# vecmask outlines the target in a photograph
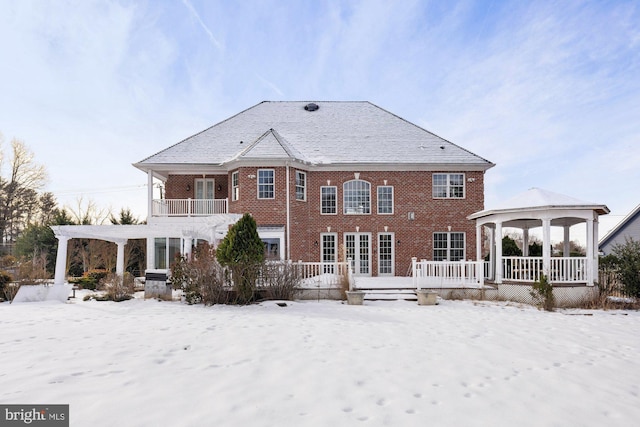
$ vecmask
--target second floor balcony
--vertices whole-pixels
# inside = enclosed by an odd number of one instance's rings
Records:
[[[194,199],[189,198],[185,199],[154,199],[152,206],[152,216],[157,217],[183,217],[206,216],[228,213],[228,199]]]

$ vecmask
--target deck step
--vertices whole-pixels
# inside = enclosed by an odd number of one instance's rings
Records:
[[[364,299],[369,301],[380,300],[399,300],[416,301],[417,297],[414,289],[356,289],[365,293]]]

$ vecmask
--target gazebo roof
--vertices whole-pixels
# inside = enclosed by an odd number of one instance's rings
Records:
[[[520,228],[532,228],[540,226],[542,218],[550,218],[553,226],[569,226],[583,222],[594,214],[604,215],[610,212],[606,205],[583,201],[572,197],[538,188],[532,188],[511,198],[494,208],[477,212],[467,217],[471,220],[478,220],[482,223],[490,222],[491,219],[500,219],[504,226],[510,226]]]
[[[554,210],[590,210],[595,211],[600,215],[608,214],[610,211],[606,205],[583,201],[572,197],[538,188],[532,188],[511,198],[497,206],[491,209],[480,211],[469,216],[468,219],[476,219],[498,213],[519,212]]]

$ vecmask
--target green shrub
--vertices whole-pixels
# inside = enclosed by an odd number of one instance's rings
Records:
[[[260,269],[265,257],[264,245],[257,232],[256,222],[250,214],[245,214],[237,223],[232,226],[223,240],[219,245],[216,253],[217,259],[222,266],[228,267],[236,296],[236,302],[240,304],[246,304],[251,302],[255,299],[256,285],[260,273]]]
[[[640,298],[640,242],[636,241],[632,238],[625,238],[625,243],[613,245],[612,254],[615,258],[616,275],[622,284],[624,294],[630,297]]]
[[[553,285],[549,283],[546,275],[541,274],[540,279],[532,285],[531,295],[535,303],[538,307],[543,309],[547,311],[555,311],[555,298],[553,292]]]

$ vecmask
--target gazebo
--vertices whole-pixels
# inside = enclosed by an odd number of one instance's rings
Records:
[[[514,197],[495,208],[474,213],[467,218],[476,221],[477,260],[482,260],[482,228],[487,227],[490,244],[490,258],[488,271],[486,275],[498,285],[505,283],[516,284],[530,284],[539,280],[544,273],[553,285],[593,286],[597,282],[598,262],[598,216],[610,213],[606,205],[582,201],[568,196],[537,188],[533,188]],[[502,234],[505,227],[521,228],[523,235],[523,257],[503,257]],[[570,257],[570,227],[582,223],[586,226],[586,257]],[[529,256],[529,230],[542,227],[543,252],[541,257]],[[552,256],[551,243],[551,227],[563,227],[563,256]]]

